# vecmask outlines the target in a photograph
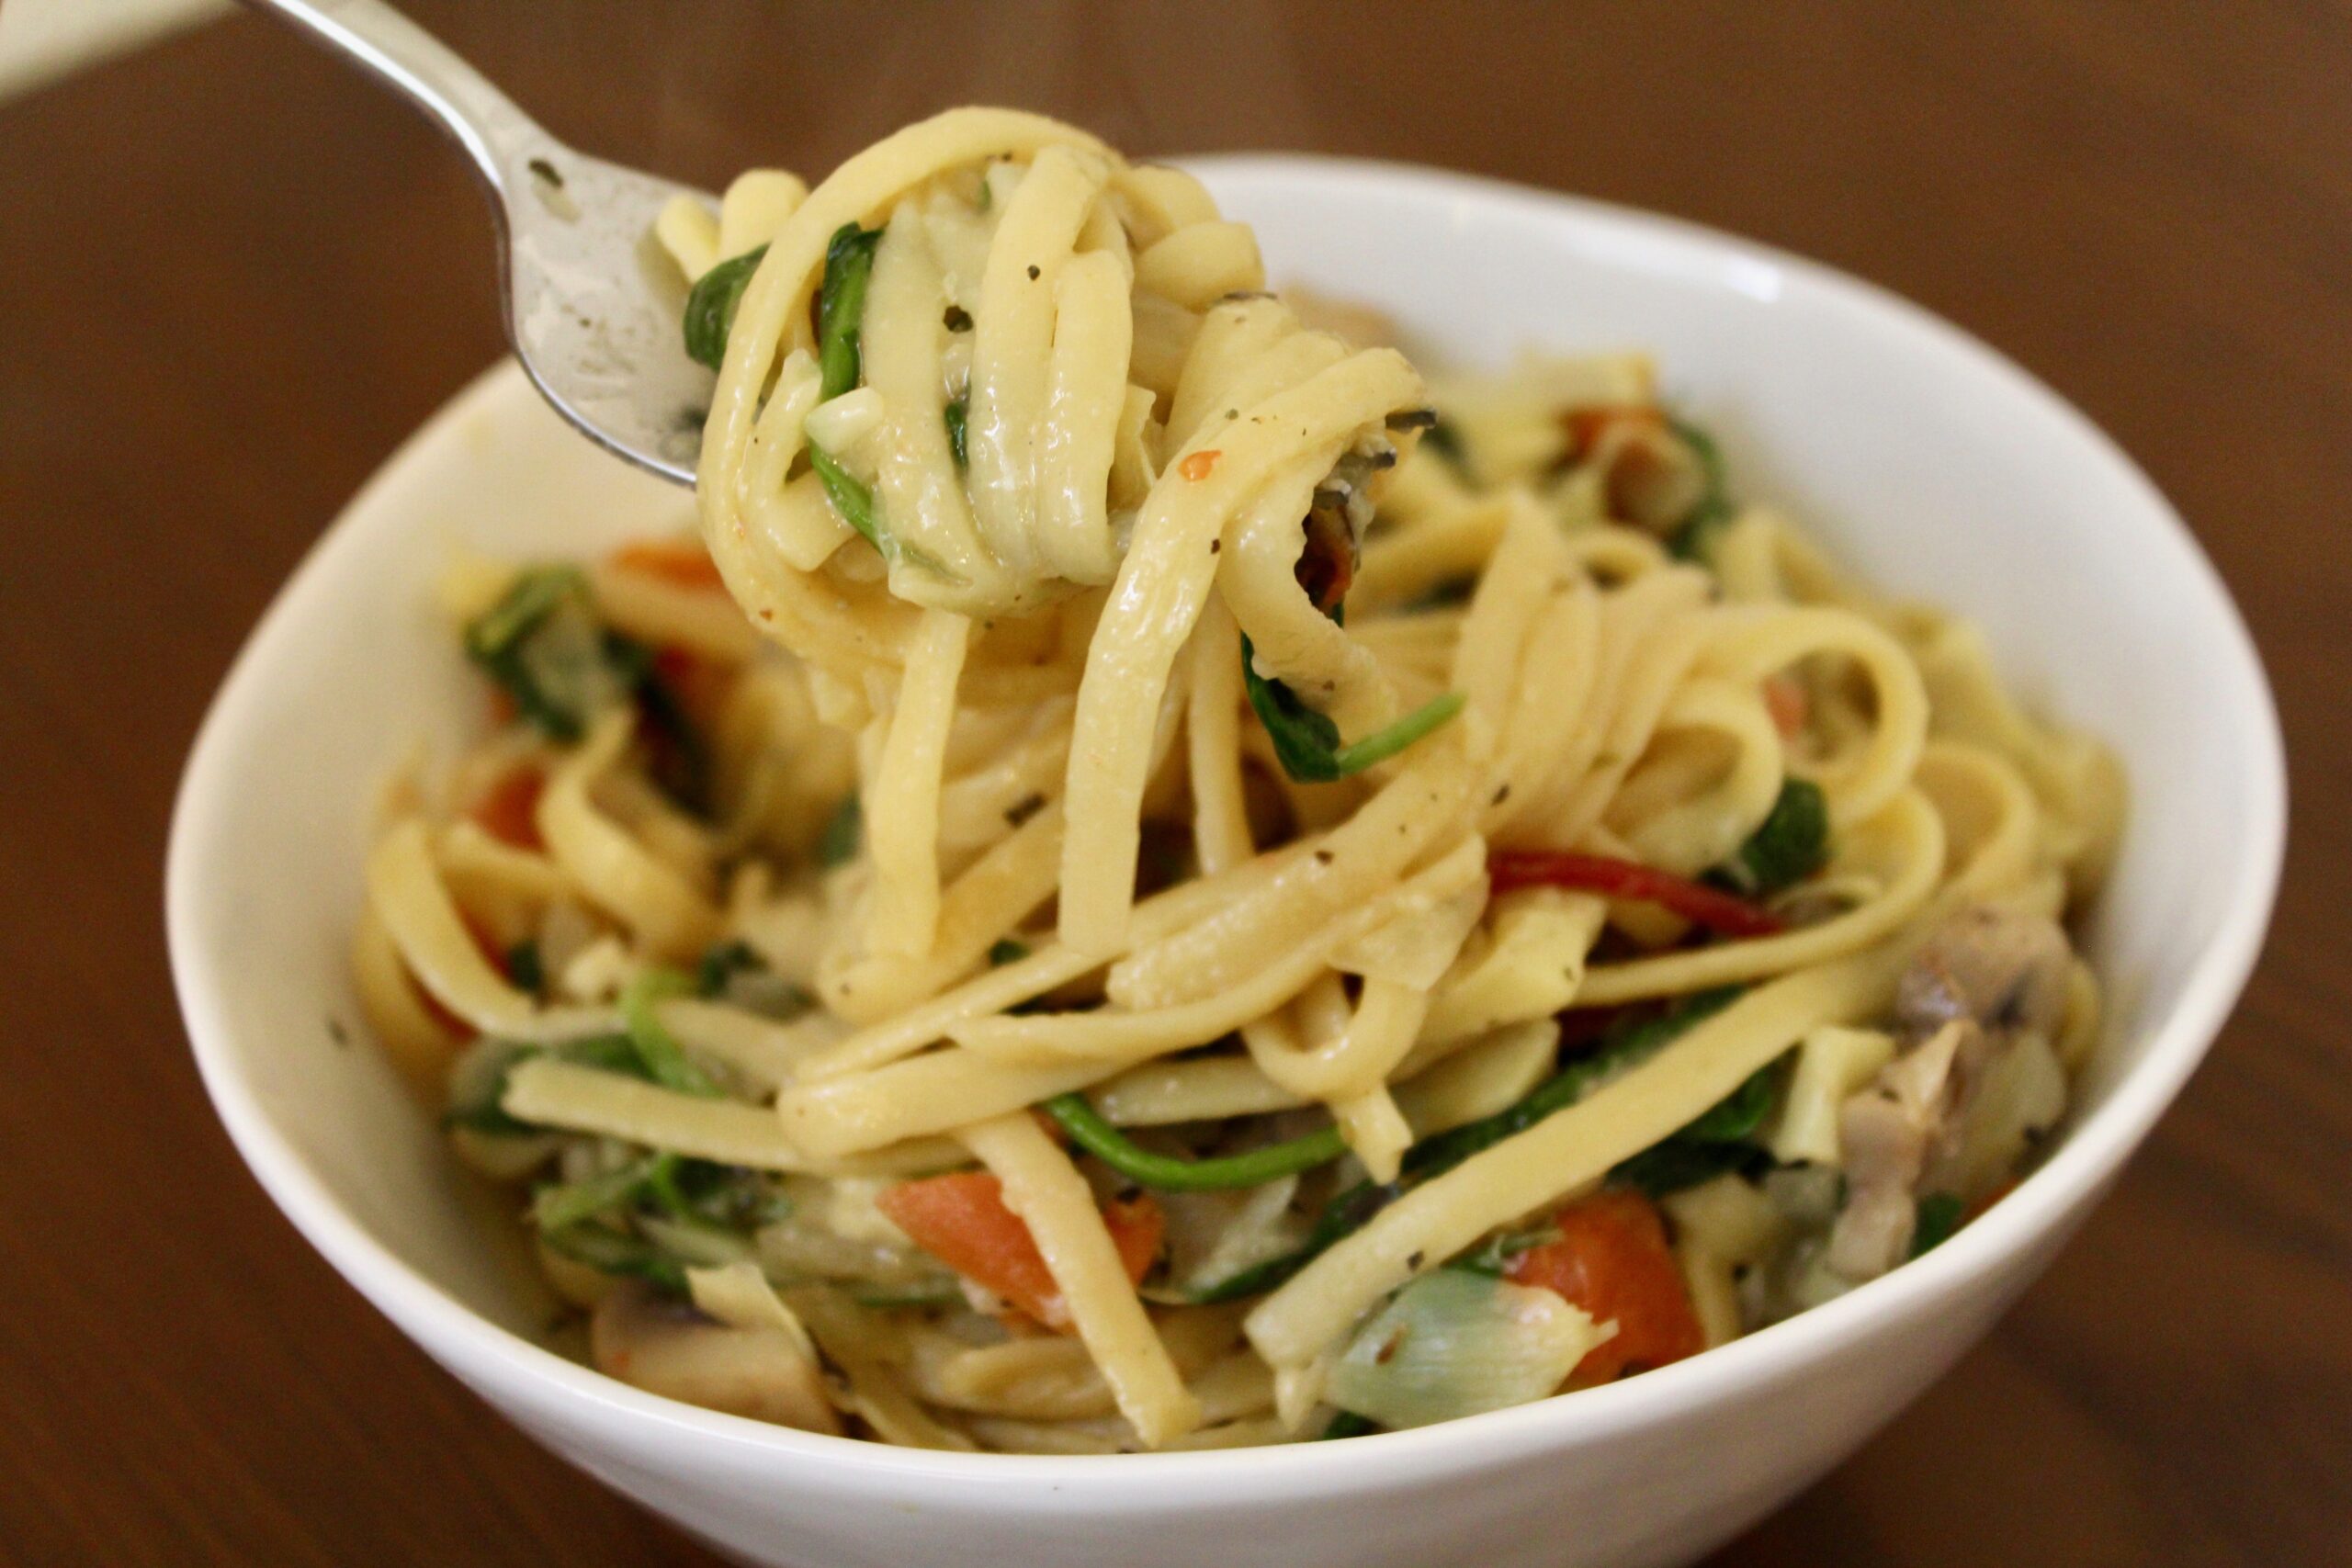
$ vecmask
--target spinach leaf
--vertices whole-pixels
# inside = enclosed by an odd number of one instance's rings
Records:
[[[944,419],[954,461],[959,470],[968,468],[967,433],[968,396],[957,398],[944,406]]]
[[[642,1237],[591,1222],[582,1222],[541,1232],[541,1241],[557,1255],[605,1273],[645,1280],[667,1293],[683,1296],[689,1292],[684,1268],[678,1261]]]
[[[755,952],[741,940],[733,940],[712,947],[704,953],[698,964],[695,976],[695,993],[706,998],[718,998],[727,990],[729,983],[737,974],[765,970],[765,964]]]
[[[612,1033],[571,1040],[551,1047],[495,1039],[481,1040],[460,1057],[451,1072],[449,1106],[441,1122],[445,1128],[462,1128],[492,1135],[522,1135],[543,1130],[510,1116],[502,1107],[510,1072],[523,1061],[545,1055],[596,1069],[639,1077],[645,1076],[634,1047],[626,1033]]]
[[[1255,670],[1251,645],[1245,633],[1241,642],[1245,682],[1250,704],[1267,732],[1278,759],[1290,777],[1299,782],[1329,782],[1353,774],[1402,751],[1457,715],[1465,701],[1460,693],[1445,693],[1385,728],[1351,744],[1341,747],[1337,725],[1328,716],[1305,704],[1283,682],[1263,678]]]
[[[689,293],[683,321],[685,350],[691,358],[715,370],[721,367],[728,339],[742,295],[768,247],[763,246],[717,264],[697,279]]]
[[[511,981],[517,988],[534,997],[542,996],[547,982],[539,946],[537,942],[526,939],[507,948],[504,954],[504,967]]]
[[[469,658],[511,697],[519,715],[559,743],[577,743],[597,710],[623,695],[628,682],[609,662],[584,576],[571,567],[547,567],[521,571],[498,602],[465,627],[462,642]]]
[[[1732,986],[1692,995],[1670,1013],[1614,1025],[1594,1050],[1563,1067],[1506,1110],[1421,1141],[1405,1153],[1398,1180],[1382,1185],[1362,1180],[1329,1200],[1299,1247],[1193,1292],[1195,1302],[1228,1302],[1275,1289],[1319,1254],[1358,1228],[1403,1193],[1580,1100],[1608,1078],[1645,1059],[1699,1021],[1727,1007],[1744,989]]]
[[[1778,893],[1815,874],[1826,860],[1829,836],[1826,798],[1818,785],[1806,779],[1787,778],[1770,813],[1741,847],[1735,858],[1718,869],[1718,877],[1734,890],[1752,897]]]
[[[1704,430],[1683,420],[1668,416],[1668,424],[1675,435],[1690,447],[1699,458],[1705,482],[1701,497],[1676,525],[1668,545],[1676,558],[1703,562],[1711,552],[1714,537],[1736,513],[1728,494],[1726,468],[1717,444]]]
[[[1457,427],[1440,417],[1433,416],[1424,429],[1421,440],[1423,445],[1444,459],[1457,475],[1466,479],[1470,473],[1467,447]]]
[[[1956,1194],[1939,1192],[1923,1195],[1917,1201],[1914,1235],[1908,1254],[1909,1258],[1919,1258],[1940,1245],[1957,1232],[1964,1216],[1964,1203]]]
[[[1610,1173],[1611,1182],[1639,1189],[1655,1199],[1729,1173],[1769,1163],[1769,1156],[1751,1141],[1770,1113],[1779,1095],[1779,1070],[1785,1055],[1758,1069],[1727,1097],[1660,1143],[1619,1163]]]
[[[655,1009],[661,1001],[694,994],[695,981],[678,971],[650,967],[623,987],[618,1002],[628,1037],[647,1077],[668,1089],[702,1098],[722,1098],[720,1087],[686,1053],[658,1018]]]
[[[818,331],[821,378],[820,400],[828,400],[854,389],[859,384],[861,368],[860,338],[863,310],[874,260],[883,231],[865,230],[853,220],[837,230],[829,242],[818,303]]]
[[[858,796],[854,793],[845,796],[827,822],[817,841],[814,853],[820,867],[830,869],[847,863],[857,855],[862,840],[862,809]]]

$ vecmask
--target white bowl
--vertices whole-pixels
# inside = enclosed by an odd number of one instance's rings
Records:
[[[685,498],[619,466],[564,429],[510,364],[492,369],[409,441],[351,505],[282,592],[236,663],[199,737],[177,801],[166,879],[170,946],[182,1004],[209,1093],[256,1176],[300,1230],[356,1287],[444,1365],[538,1438],[605,1481],[750,1562],[834,1568],[1349,1563],[1353,1568],[1451,1562],[1620,1568],[1689,1561],[1813,1481],[1942,1371],[2052,1258],[2197,1065],[2243,985],[2267,920],[2283,844],[2284,778],[2274,709],[2248,636],[2205,558],[2146,479],[2072,407],[1989,349],[1900,299],[1812,264],[1658,218],[1422,170],[1283,157],[1200,163],[1227,210],[1257,225],[1278,279],[1380,303],[1457,360],[1498,361],[1522,346],[1655,348],[1675,395],[1721,432],[1743,491],[1787,502],[1871,578],[1974,615],[2023,689],[2119,748],[2134,792],[2128,838],[2089,943],[2113,996],[2111,1026],[2064,1143],[2016,1193],[1934,1254],[1838,1301],[1720,1349],[1623,1383],[1416,1432],[1270,1450],[1073,1459],[925,1454],[764,1426],[638,1393],[537,1347],[534,1300],[429,1126],[361,1036],[344,964],[369,801],[420,737],[450,750],[481,707],[427,588],[447,536],[503,552],[583,553],[685,515]]]

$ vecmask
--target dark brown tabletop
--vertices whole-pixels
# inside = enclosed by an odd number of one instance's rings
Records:
[[[578,145],[712,185],[753,160],[817,172],[899,123],[956,101],[1006,101],[1072,117],[1136,152],[1298,147],[1472,168],[1685,216],[1821,257],[1918,299],[2018,357],[2119,436],[2192,522],[2250,617],[2284,708],[2297,795],[2293,850],[2269,953],[2211,1062],[2060,1263],[1982,1348],[1840,1471],[1714,1561],[1723,1564],[2315,1564],[2352,1560],[2352,928],[2340,890],[2352,864],[2352,10],[2337,0],[1610,5],[822,6],[419,0],[413,9]],[[198,1087],[166,981],[159,881],[171,787],[209,693],[277,582],[355,487],[434,407],[500,352],[484,212],[456,157],[408,110],[265,22],[238,17],[0,107],[0,916],[6,1070],[0,1090],[0,1561],[31,1563],[701,1563],[702,1551],[536,1448],[429,1363],[311,1254],[244,1173]]]

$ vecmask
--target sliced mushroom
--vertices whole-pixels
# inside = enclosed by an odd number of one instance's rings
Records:
[[[741,1328],[720,1324],[686,1303],[661,1295],[643,1284],[632,1283],[612,1291],[595,1309],[592,1321],[592,1356],[598,1370],[645,1391],[707,1408],[813,1431],[840,1434],[840,1421],[826,1396],[820,1370],[794,1337],[781,1328]]]
[[[1884,1067],[1870,1086],[1848,1099],[1841,1109],[1839,1133],[1847,1188],[1847,1198],[1831,1234],[1826,1261],[1837,1273],[1857,1281],[1875,1277],[1905,1259],[1914,1236],[1918,1179],[1950,1134],[1954,1107],[1963,1087],[1965,1058],[1982,1059],[1987,1038],[1973,1021],[1955,1020]]]
[[[2052,1034],[2064,1011],[2072,952],[2064,931],[2049,918],[1992,905],[1974,905],[1954,914],[1931,935],[1899,981],[1895,1013],[1908,1033],[1924,1040],[1955,1019],[1970,1020],[1995,1032]]]

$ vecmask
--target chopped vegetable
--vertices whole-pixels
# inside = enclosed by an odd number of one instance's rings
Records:
[[[1828,820],[1826,798],[1818,785],[1806,779],[1786,778],[1770,811],[1719,874],[1737,891],[1751,897],[1776,894],[1815,874],[1827,859]]]
[[[608,657],[634,694],[651,750],[651,770],[663,787],[681,803],[699,810],[706,805],[710,761],[685,694],[703,693],[701,707],[715,707],[707,665],[684,649],[669,647],[651,649],[613,632],[605,634]]]
[[[1192,1160],[1155,1154],[1137,1146],[1096,1111],[1082,1095],[1069,1093],[1044,1101],[1041,1108],[1080,1146],[1117,1171],[1143,1186],[1171,1190],[1199,1190],[1253,1187],[1324,1165],[1346,1153],[1347,1143],[1337,1126],[1237,1155]]]
[[[536,941],[525,940],[512,944],[503,953],[502,967],[512,985],[536,998],[544,993],[547,981],[539,947]]]
[[[991,966],[1003,966],[1029,957],[1032,950],[1024,943],[1011,938],[1002,938],[992,943],[988,953],[988,961]]]
[[[1692,449],[1701,465],[1706,484],[1701,497],[1677,525],[1668,542],[1671,553],[1683,560],[1703,560],[1712,548],[1713,538],[1736,513],[1728,494],[1726,469],[1718,446],[1705,431],[1685,421],[1669,417],[1668,423],[1674,434]]]
[[[541,1131],[507,1114],[502,1107],[509,1075],[519,1063],[546,1054],[574,1064],[631,1076],[645,1077],[636,1048],[626,1034],[612,1033],[567,1041],[551,1048],[493,1038],[478,1041],[451,1068],[449,1107],[443,1118],[443,1126],[495,1135],[521,1135]]]
[[[1529,1230],[1499,1232],[1476,1248],[1452,1260],[1445,1267],[1499,1277],[1505,1274],[1511,1260],[1520,1255],[1557,1239],[1559,1235],[1555,1228],[1546,1225]]]
[[[613,666],[582,574],[569,566],[529,570],[520,573],[500,600],[465,629],[463,642],[469,659],[484,670],[514,704],[517,713],[555,740],[570,744],[581,739],[593,715],[623,697],[629,683]]]
[[[861,372],[860,333],[866,288],[882,230],[866,231],[851,221],[836,231],[828,245],[826,265],[817,302],[820,374],[820,400],[830,400],[858,387]],[[832,455],[812,442],[807,446],[808,457],[831,503],[844,522],[891,561],[902,559],[945,576],[943,565],[926,552],[904,546],[882,526],[871,489],[840,464]]]
[[[1648,1370],[1697,1353],[1705,1348],[1704,1337],[1656,1204],[1634,1192],[1612,1190],[1562,1208],[1553,1220],[1559,1238],[1512,1258],[1505,1272],[1511,1280],[1549,1290],[1585,1310],[1597,1322],[1613,1322],[1618,1331],[1578,1360],[1572,1374],[1577,1383],[1610,1382],[1628,1370]]]
[[[1454,716],[1464,704],[1460,693],[1445,693],[1379,731],[1346,746],[1340,745],[1337,724],[1304,703],[1283,682],[1258,675],[1250,641],[1245,634],[1242,642],[1244,674],[1250,700],[1274,747],[1275,754],[1291,779],[1302,782],[1328,782],[1351,775],[1399,753]]]
[[[1592,1052],[1571,1062],[1506,1110],[1423,1141],[1407,1152],[1404,1170],[1423,1179],[1447,1169],[1583,1099],[1601,1083],[1642,1061],[1693,1026],[1724,1008],[1740,994],[1740,987],[1724,987],[1691,995],[1671,1012],[1641,1021],[1625,1021],[1612,1028]]]
[[[667,1168],[674,1166],[679,1156],[670,1154],[643,1156],[608,1172],[572,1182],[541,1186],[533,1195],[530,1218],[544,1231],[559,1230],[635,1202]]]
[[[711,948],[705,953],[697,965],[694,993],[705,998],[718,997],[726,990],[729,980],[737,974],[762,970],[766,966],[753,949],[741,940],[732,940]]]
[[[558,1255],[604,1273],[643,1280],[665,1292],[684,1296],[688,1289],[684,1266],[644,1238],[593,1223],[584,1222],[540,1232],[542,1243]]]
[[[949,438],[952,455],[956,467],[961,470],[968,466],[967,441],[968,398],[959,397],[944,406],[944,421]]]
[[[896,1288],[875,1287],[850,1291],[850,1299],[859,1306],[873,1310],[925,1309],[960,1305],[966,1301],[961,1286],[951,1278]]]
[[[1654,1198],[1663,1197],[1732,1172],[1769,1163],[1769,1156],[1753,1141],[1779,1098],[1783,1057],[1761,1066],[1724,1099],[1660,1143],[1621,1162],[1609,1173],[1611,1183],[1637,1189]]]
[[[845,864],[856,857],[862,839],[862,809],[858,796],[852,794],[843,797],[820,834],[815,849],[816,859],[822,868],[831,869]]]
[[[715,265],[696,280],[690,291],[684,313],[684,349],[691,358],[715,370],[721,367],[729,336],[742,295],[768,248],[763,244],[752,251]]]
[[[1917,1201],[1916,1223],[1908,1257],[1917,1259],[1949,1239],[1961,1226],[1965,1213],[1963,1201],[1956,1194],[1939,1192],[1922,1195]]]
[[[1422,446],[1440,456],[1463,478],[1469,476],[1469,458],[1466,446],[1457,427],[1431,412],[1430,419],[1424,428],[1421,439]]]
[[[1069,1320],[1066,1304],[1026,1225],[1003,1203],[999,1178],[985,1171],[966,1171],[899,1183],[884,1190],[875,1201],[885,1215],[940,1261],[1045,1326],[1067,1329]],[[1148,1194],[1105,1205],[1102,1215],[1131,1280],[1140,1281],[1159,1252],[1166,1223],[1157,1201]]]
[[[1722,935],[1738,938],[1770,935],[1785,929],[1778,917],[1743,899],[1691,880],[1633,862],[1611,857],[1550,851],[1498,851],[1488,858],[1492,892],[1498,895],[1522,887],[1547,886],[1597,893],[1608,897],[1653,903]]]
[[[1351,1411],[1340,1410],[1317,1436],[1317,1440],[1343,1438],[1370,1435],[1380,1430],[1378,1425],[1368,1418]]]
[[[877,521],[872,490],[846,470],[831,455],[812,443],[807,448],[810,463],[837,513],[857,533],[888,556],[890,548]]]
[[[828,243],[825,268],[818,299],[817,320],[821,380],[820,400],[831,400],[854,389],[859,384],[861,366],[860,338],[866,289],[883,231],[864,229],[853,220],[838,229]]]
[[[1391,1427],[1417,1427],[1543,1398],[1555,1392],[1575,1368],[1592,1352],[1599,1330],[1589,1314],[1555,1292],[1476,1273],[1441,1269],[1410,1282],[1363,1324],[1332,1367],[1327,1391],[1336,1404]]]
[[[1637,1021],[1629,1016],[1611,1028],[1590,1053],[1566,1065],[1506,1110],[1420,1141],[1405,1153],[1399,1180],[1383,1185],[1362,1180],[1329,1200],[1301,1247],[1193,1292],[1193,1299],[1205,1303],[1230,1301],[1272,1290],[1410,1189],[1576,1102],[1610,1077],[1646,1058],[1689,1028],[1724,1007],[1739,995],[1741,987],[1724,987],[1689,996],[1673,1012]]]
[[[625,986],[618,1001],[630,1042],[649,1079],[669,1089],[706,1098],[719,1098],[722,1092],[717,1083],[686,1055],[683,1048],[659,1021],[655,1010],[659,1001],[695,994],[695,980],[677,971],[650,967]]]
[[[782,1021],[801,1016],[816,1004],[816,998],[804,987],[772,971],[763,958],[748,944],[737,939],[707,949],[696,967],[695,995],[715,999]]]

